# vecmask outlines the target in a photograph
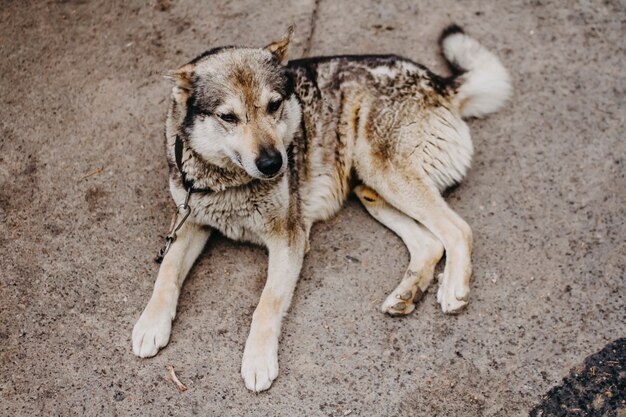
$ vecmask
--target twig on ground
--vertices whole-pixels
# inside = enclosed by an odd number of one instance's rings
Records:
[[[98,168],[83,175],[83,176],[79,178],[79,181],[95,175],[99,174],[104,170],[102,169],[104,168],[100,167]]]
[[[167,365],[167,369],[169,373],[170,379],[174,382],[181,393],[186,391],[187,387],[179,380],[175,373],[174,369],[172,365]]]

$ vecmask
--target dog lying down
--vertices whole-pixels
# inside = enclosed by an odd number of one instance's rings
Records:
[[[436,296],[444,313],[455,313],[467,305],[471,272],[472,231],[466,222],[447,206],[440,192],[461,181],[469,168],[473,151],[469,130],[463,118],[484,116],[501,108],[512,93],[510,77],[498,58],[454,24],[443,31],[439,42],[453,75],[446,77],[437,76],[419,64],[395,55],[337,56],[308,58],[286,62],[292,28],[284,38],[263,48],[224,47],[211,49],[172,73],[174,83],[166,123],[166,144],[171,195],[178,206],[178,221],[169,236],[152,296],[132,332],[133,353],[141,357],[152,357],[168,342],[182,283],[214,229],[230,238],[265,245],[269,252],[268,277],[254,314],[240,369],[247,388],[257,392],[268,389],[278,374],[278,343],[282,319],[289,307],[307,248],[312,223],[332,217],[340,208],[353,190],[370,214],[401,237],[410,252],[410,263],[401,282],[382,303],[381,310],[393,316],[411,313],[433,279],[435,266],[446,251],[445,269]]]

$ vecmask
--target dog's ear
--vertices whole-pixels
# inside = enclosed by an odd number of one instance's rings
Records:
[[[193,89],[192,78],[195,69],[193,64],[186,64],[176,70],[171,72],[164,77],[175,83],[173,90],[173,92],[177,100],[181,102],[186,101]]]
[[[287,58],[288,46],[291,40],[294,30],[294,25],[290,25],[287,30],[286,34],[279,41],[273,42],[268,45],[264,48],[273,54],[280,62],[284,64],[287,62]]]
[[[194,64],[186,64],[176,70],[170,72],[164,76],[166,78],[175,83],[177,87],[184,90],[191,91],[192,89],[192,78],[194,71]]]

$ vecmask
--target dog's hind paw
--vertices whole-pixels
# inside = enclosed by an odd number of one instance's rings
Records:
[[[448,278],[444,272],[443,277],[440,274],[440,283],[437,295],[437,300],[441,306],[443,312],[449,314],[454,314],[459,312],[467,305],[469,297],[469,287],[461,282],[455,283],[451,281],[449,277]]]
[[[423,293],[419,288],[414,289],[402,289],[400,285],[388,296],[381,306],[381,311],[393,316],[410,314],[415,308],[415,304],[421,297]]]
[[[132,339],[133,350],[134,354],[142,358],[152,357],[157,354],[159,349],[167,345],[170,337],[171,329],[172,315],[165,311],[153,312],[146,308],[133,328]]]
[[[410,314],[415,308],[415,304],[424,296],[424,292],[418,284],[414,282],[418,280],[408,280],[405,278],[386,299],[381,306],[381,311],[393,316]],[[415,272],[409,270],[406,274],[413,274],[408,277],[417,276]]]
[[[250,390],[257,393],[269,389],[273,381],[278,376],[279,366],[278,368],[277,342],[275,347],[267,347],[265,343],[260,344],[252,343],[249,339],[244,350],[241,370],[241,374],[244,380],[246,387]]]

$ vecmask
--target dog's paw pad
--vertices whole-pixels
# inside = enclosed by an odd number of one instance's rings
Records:
[[[403,302],[398,302],[392,306],[382,311],[392,316],[406,315],[411,313],[415,309],[415,305],[411,303]]]
[[[171,331],[171,316],[165,312],[154,314],[144,311],[133,329],[132,336],[133,351],[135,355],[144,358],[151,357],[157,354],[159,349],[167,345]]]
[[[382,312],[393,316],[410,314],[415,308],[415,303],[421,299],[423,295],[423,291],[419,287],[415,289],[403,289],[398,288],[389,295],[381,307]]]
[[[411,291],[407,290],[401,294],[397,294],[396,297],[401,300],[403,301],[407,301],[411,299],[412,299],[412,295]]]

